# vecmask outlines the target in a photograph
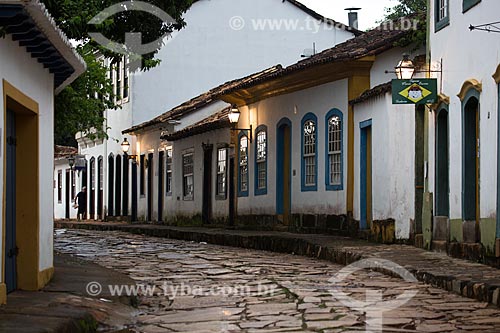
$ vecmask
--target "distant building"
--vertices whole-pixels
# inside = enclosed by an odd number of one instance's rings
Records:
[[[149,121],[124,131],[136,135],[137,145],[146,152],[136,158],[140,169],[138,219],[146,221],[162,221],[167,224],[194,223],[247,226],[298,231],[338,231],[352,234],[362,230],[368,237],[390,242],[396,239],[405,240],[410,238],[416,214],[414,207],[415,190],[407,178],[414,169],[413,133],[410,129],[415,127],[414,106],[393,107],[386,97],[388,83],[395,74],[385,73],[399,62],[403,53],[412,51],[412,45],[405,48],[395,47],[394,43],[406,36],[408,32],[395,29],[376,29],[285,68],[278,66],[219,86]],[[366,161],[372,154],[364,147],[365,165],[360,164],[361,140],[365,140],[370,124],[373,128],[373,164],[368,172]],[[236,130],[232,130],[228,118],[233,105],[237,105],[240,115]],[[388,163],[396,155],[398,163]],[[377,193],[377,199],[370,202],[373,193]],[[371,98],[377,99],[377,104],[371,104]],[[405,130],[396,130],[399,123]],[[416,51],[415,57],[425,51]]]
[[[88,168],[89,216],[93,219],[126,219],[132,212],[131,200],[133,167],[124,158],[120,144],[126,137],[131,145],[131,153],[140,155],[154,153],[157,162],[158,150],[138,146],[132,136],[123,136],[122,131],[152,119],[193,97],[229,80],[246,75],[277,64],[290,65],[305,56],[309,56],[349,39],[362,32],[324,17],[294,0],[203,0],[195,2],[185,14],[186,27],[167,38],[157,57],[162,61],[159,66],[147,72],[129,73],[125,59],[118,63],[107,63],[110,69],[109,76],[115,85],[116,102],[122,108],[105,111],[106,123],[102,125],[108,129],[109,140],[91,140],[80,132],[76,137],[79,147],[79,153],[86,156]],[[56,218],[66,218],[68,212],[56,211]],[[80,179],[76,187],[83,186]],[[203,119],[198,117],[192,123]]]
[[[3,226],[0,230],[0,273],[0,304],[6,303],[8,293],[16,289],[31,290],[38,290],[48,283],[54,273],[53,256],[53,204],[52,195],[46,195],[53,192],[54,120],[54,91],[58,93],[85,71],[85,64],[81,57],[75,52],[64,35],[58,28],[42,4],[37,0],[0,0],[0,26],[6,30],[6,36],[0,39],[0,91],[2,95],[0,105],[3,115],[0,119],[2,148],[0,154],[2,176],[0,180],[4,200],[0,204],[0,211],[4,212],[1,218]]]

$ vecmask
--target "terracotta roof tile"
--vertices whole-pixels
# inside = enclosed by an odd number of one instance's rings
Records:
[[[231,107],[228,107],[204,119],[197,123],[185,128],[185,129],[175,132],[171,134],[164,135],[160,138],[163,140],[174,141],[178,140],[195,135],[204,133],[213,130],[225,128],[229,128],[231,125],[229,121],[228,114],[230,113]]]
[[[257,79],[266,77],[282,70],[281,64],[260,72],[247,76],[241,79],[233,80],[225,83],[178,106],[149,121],[143,123],[123,131],[123,134],[133,133],[170,120],[175,120],[195,111],[200,108],[219,100],[217,99],[238,84],[248,82],[252,82]]]
[[[391,92],[392,88],[392,82],[386,82],[388,83],[381,84],[375,87],[364,92],[357,98],[348,102],[352,105],[353,105],[361,103],[373,98],[380,96],[387,93]]]
[[[54,148],[54,159],[60,159],[75,155],[78,153],[78,149],[74,147],[66,146],[55,145]]]

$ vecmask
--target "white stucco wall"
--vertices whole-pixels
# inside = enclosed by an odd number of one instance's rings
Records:
[[[372,119],[372,204],[373,220],[385,220],[393,217],[396,223],[396,239],[409,239],[410,229],[410,220],[414,219],[414,198],[415,194],[414,187],[415,165],[414,141],[415,129],[415,106],[398,106],[392,105],[392,98],[390,94],[385,95],[354,105],[354,213],[354,219],[360,220],[360,138],[361,132],[359,123]]]
[[[212,218],[227,218],[229,213],[228,203],[228,199],[220,199],[216,198],[217,152],[218,148],[222,148],[230,143],[230,133],[229,129],[218,129],[166,144],[173,149],[173,188],[172,195],[167,197],[167,203],[164,207],[164,215],[169,219],[176,216],[185,217],[191,217],[195,215],[201,215],[203,202],[203,184],[204,154],[202,144],[209,144],[213,145],[212,164]],[[194,196],[193,200],[184,200],[183,195],[183,185],[182,156],[188,151],[194,151]],[[229,181],[229,164],[230,150],[228,150],[227,161],[227,181]],[[228,191],[227,197],[230,195]],[[153,208],[157,210],[157,206]]]
[[[238,215],[276,215],[276,195],[277,141],[276,126],[282,118],[286,117],[292,122],[292,154],[291,158],[292,180],[291,190],[292,204],[292,214],[326,214],[337,215],[346,214],[347,164],[347,150],[348,94],[348,84],[346,79],[319,86],[285,95],[269,98],[241,109],[241,115],[238,127],[245,128],[252,124],[254,129],[261,125],[266,125],[268,129],[268,183],[267,195],[254,196],[255,172],[255,141],[249,148],[249,197],[243,197],[238,199]],[[339,191],[326,191],[325,178],[325,149],[326,113],[335,108],[343,113],[344,176],[344,189]],[[314,113],[317,117],[318,163],[317,191],[309,192],[301,192],[301,123],[303,116],[310,112]]]
[[[161,64],[148,72],[134,75],[135,87],[132,91],[134,113],[133,118],[134,125],[144,122],[209,89],[230,80],[250,74],[278,64],[289,65],[299,60],[305,49],[312,49],[314,42],[318,52],[331,47],[352,37],[351,33],[320,23],[292,4],[278,0],[202,0],[194,3],[192,7],[184,16],[187,26],[179,32],[175,32],[158,53],[158,58],[162,60]],[[252,24],[258,20],[274,19],[277,26],[260,29]],[[243,19],[246,25],[240,30],[231,29],[231,18]]]
[[[55,160],[54,163],[54,205],[54,219],[65,219],[66,215],[66,173],[70,168],[68,162],[64,159],[60,160]],[[76,219],[77,215],[77,209],[73,209],[73,199],[71,191],[71,173],[70,176],[69,193],[70,203],[70,208],[69,210],[71,219]],[[61,171],[62,177],[62,194],[61,201],[58,200],[58,188],[59,184],[58,179],[58,172]],[[79,173],[75,172],[75,182],[76,186],[75,193],[76,194],[80,191],[80,187],[81,182],[80,178]]]
[[[450,195],[450,219],[462,219],[462,213],[462,104],[457,95],[466,80],[475,79],[482,83],[482,90],[480,97],[480,207],[481,218],[496,218],[496,192],[497,144],[498,103],[497,85],[491,77],[500,63],[500,47],[497,34],[478,31],[468,31],[469,24],[479,25],[498,21],[498,13],[500,9],[500,1],[483,1],[465,13],[462,13],[462,1],[456,0],[450,0],[449,13],[450,25],[435,33],[434,17],[431,18],[431,30],[430,43],[433,65],[443,60],[442,93],[450,97],[449,113]],[[431,191],[434,191],[434,169],[432,166],[430,176]],[[433,132],[430,143],[431,147],[435,145]],[[434,1],[431,1],[431,13],[434,13]],[[435,127],[432,120],[430,131],[434,131]],[[434,166],[434,154],[429,154]]]
[[[53,75],[28,53],[24,47],[19,47],[18,42],[13,42],[8,34],[5,38],[0,38],[0,52],[1,56],[0,67],[0,80],[5,80],[39,104],[38,124],[39,128],[39,170],[39,207],[33,207],[39,210],[40,225],[39,232],[39,271],[53,267],[53,196],[46,194],[53,190],[53,164],[54,144],[53,140],[54,116],[54,92]],[[3,234],[0,234],[0,257],[4,258]],[[3,141],[5,130],[4,117],[0,117],[0,127]],[[2,148],[0,155],[0,165],[5,165],[5,153]],[[4,169],[0,167],[0,188],[3,188]],[[4,110],[4,100],[0,97],[0,110]],[[3,95],[3,87],[0,83],[0,96]],[[3,202],[0,202],[0,212],[4,209]],[[4,278],[0,276],[0,282]],[[1,147],[5,147],[3,142]],[[34,203],[24,203],[30,205]]]

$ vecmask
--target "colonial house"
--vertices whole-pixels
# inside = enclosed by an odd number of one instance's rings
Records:
[[[3,96],[0,100],[0,108],[4,114],[0,120],[1,145],[0,158],[1,172],[0,183],[3,193],[3,199],[0,204],[1,217],[0,240],[0,304],[4,304],[8,299],[7,294],[15,289],[30,290],[38,290],[50,280],[54,272],[53,261],[53,203],[52,196],[46,194],[53,191],[53,166],[54,146],[53,141],[54,119],[54,92],[58,93],[85,71],[86,65],[80,56],[75,52],[67,38],[58,28],[43,5],[37,0],[0,0],[0,29],[6,33],[0,40],[0,91]]]
[[[499,107],[500,59],[499,34],[485,32],[498,29],[493,22],[498,22],[499,1],[463,0],[430,1],[430,44],[432,63],[442,64],[442,75],[438,76],[441,91],[440,100],[427,115],[429,119],[425,140],[429,144],[424,159],[428,162],[429,176],[425,183],[426,201],[425,211],[433,212],[434,218],[425,228],[429,231],[425,241],[428,246],[443,250],[455,255],[470,256],[476,259],[483,256],[500,256],[500,223],[498,213],[500,206],[499,158],[500,154],[498,129],[500,125]]]
[[[76,135],[80,154],[85,155],[88,163],[89,213],[92,219],[119,219],[131,214],[132,208],[129,194],[132,190],[131,174],[135,168],[125,161],[120,144],[126,137],[132,148],[131,153],[137,154],[137,145],[132,136],[123,136],[122,131],[152,119],[193,97],[236,77],[241,77],[278,63],[287,65],[298,61],[301,57],[310,55],[347,40],[361,33],[356,29],[323,17],[295,0],[201,0],[195,2],[185,14],[186,27],[164,40],[165,44],[157,54],[162,64],[147,72],[130,73],[125,59],[118,63],[108,64],[110,68],[109,77],[114,83],[119,109],[105,111],[106,123],[102,125],[108,129],[109,140],[91,140],[83,132]],[[116,175],[122,178],[117,184]],[[193,123],[203,119],[198,117]],[[62,214],[56,218],[65,218]]]
[[[137,146],[151,148],[151,157],[158,162],[156,167],[144,171],[139,178],[158,185],[143,193],[148,215],[154,219],[159,209],[164,222],[174,224],[182,221],[259,226],[265,228],[311,231],[339,230],[349,232],[366,229],[369,237],[380,237],[388,241],[409,239],[416,213],[412,207],[413,189],[402,188],[400,193],[392,189],[394,185],[405,181],[408,175],[400,170],[414,170],[414,149],[410,146],[393,147],[399,149],[399,163],[388,163],[386,154],[375,155],[372,169],[374,188],[395,193],[388,196],[390,200],[399,200],[400,208],[384,209],[386,202],[374,201],[371,207],[362,207],[363,195],[359,176],[363,167],[359,164],[360,148],[360,130],[366,128],[369,120],[377,118],[373,139],[378,150],[393,140],[386,131],[385,122],[406,121],[403,129],[415,127],[413,115],[415,107],[402,107],[388,110],[358,111],[355,105],[366,100],[362,93],[370,95],[390,80],[394,74],[386,73],[386,69],[393,69],[405,52],[411,52],[413,45],[402,48],[393,45],[408,34],[405,30],[383,26],[285,68],[278,66],[242,79],[229,82],[195,98],[200,104],[188,102],[190,114],[205,118],[195,123],[184,121],[184,114],[176,117],[174,109],[155,119],[125,131],[128,134],[136,134]],[[140,157],[138,167],[144,169],[143,165],[147,157]],[[388,182],[387,175],[399,174],[398,178]],[[408,143],[413,139],[409,131],[404,138]],[[159,156],[155,151],[165,148],[167,153]],[[238,123],[231,126],[230,118]],[[413,56],[422,55],[419,50]]]

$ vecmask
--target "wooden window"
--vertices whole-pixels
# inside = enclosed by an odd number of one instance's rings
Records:
[[[327,136],[326,140],[327,144],[326,149],[326,157],[327,161],[326,166],[326,182],[327,190],[341,190],[343,183],[343,120],[342,113],[338,110],[334,109],[328,113],[326,117],[327,131]]]
[[[172,192],[172,170],[173,154],[172,149],[167,149],[166,152],[166,194],[171,196]]]
[[[241,132],[239,142],[239,170],[238,177],[239,175],[238,192],[238,196],[248,196],[248,137]]]
[[[222,148],[218,149],[217,170],[217,181],[216,194],[219,199],[226,199],[227,177],[227,148]]]
[[[194,157],[193,153],[187,153],[183,155],[183,194],[184,200],[194,200]]]
[[[145,155],[141,155],[140,158],[140,196],[145,196],[145,181],[146,183],[145,174],[146,167],[145,162]]]
[[[302,191],[317,191],[317,117],[311,113],[307,113],[302,120],[302,154],[301,185]]]
[[[57,183],[58,189],[58,203],[62,203],[62,190],[63,186],[62,181],[62,170],[59,170],[58,173],[58,179]]]
[[[262,125],[257,128],[256,133],[255,162],[255,195],[260,195],[267,194],[267,127]]]

